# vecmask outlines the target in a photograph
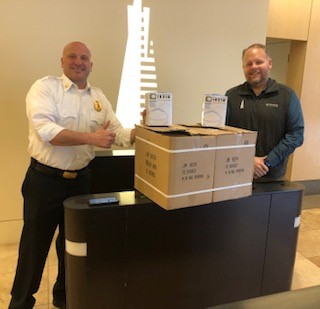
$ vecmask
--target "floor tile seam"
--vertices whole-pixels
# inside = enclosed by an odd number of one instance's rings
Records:
[[[306,204],[307,205],[302,205],[302,212],[307,211],[312,211],[317,210],[317,213],[320,209],[320,206],[309,206]]]
[[[13,274],[14,275],[16,271],[16,269],[15,269],[11,271],[4,271],[6,272],[0,271],[0,276],[3,275]]]
[[[311,259],[318,257],[320,258],[320,256],[319,255],[311,256],[306,256],[302,254],[300,252],[298,252],[302,255],[303,259],[307,259],[308,260],[314,264],[319,268],[320,268],[320,266],[316,265],[315,263],[310,260]],[[300,259],[302,259],[301,257]]]
[[[318,255],[311,256],[310,258],[319,258],[320,260],[320,254],[316,254]]]
[[[307,257],[309,259],[315,258],[319,257],[320,259],[320,255],[316,255]]]
[[[298,259],[300,259],[305,258],[303,259],[308,259],[309,261],[309,259],[314,257],[318,257],[320,255],[311,256],[307,256],[302,253],[300,252],[302,251],[296,251],[303,257]]]
[[[300,227],[299,232],[300,235],[307,232],[318,232],[320,237],[320,229],[318,228],[313,228],[309,226],[303,226],[305,227]]]
[[[320,236],[320,228],[316,227],[318,228],[313,228],[309,226],[311,225],[307,225],[302,227],[300,225],[300,231],[299,229],[300,234],[304,233],[305,232],[314,231],[318,231],[319,233],[319,238]]]
[[[320,268],[319,265],[315,264],[312,260],[309,260],[313,258],[311,256],[310,258],[306,258],[317,267]]]

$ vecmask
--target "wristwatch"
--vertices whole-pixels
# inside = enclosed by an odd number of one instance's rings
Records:
[[[267,158],[264,160],[264,164],[269,168],[271,167],[271,163],[270,162]]]

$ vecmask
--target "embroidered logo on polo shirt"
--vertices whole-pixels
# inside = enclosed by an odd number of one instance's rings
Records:
[[[278,103],[266,103],[266,107],[277,108],[279,107]]]

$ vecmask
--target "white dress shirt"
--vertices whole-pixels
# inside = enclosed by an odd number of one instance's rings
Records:
[[[29,145],[28,150],[31,156],[38,161],[46,165],[64,170],[77,170],[87,166],[90,161],[94,158],[94,147],[89,145],[69,146],[54,146],[49,143],[56,135],[64,129],[82,132],[94,132],[103,125],[106,121],[110,120],[109,129],[116,133],[116,138],[115,143],[119,146],[131,146],[130,137],[131,129],[124,129],[116,117],[114,112],[110,103],[100,89],[93,87],[88,83],[87,87],[82,91],[69,79],[64,75],[57,77],[48,76],[38,80],[33,84],[26,97],[26,110],[29,121]]]

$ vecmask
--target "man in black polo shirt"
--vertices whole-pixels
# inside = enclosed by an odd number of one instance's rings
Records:
[[[232,126],[248,129],[258,132],[256,147],[256,155],[254,161],[254,177],[255,181],[283,180],[286,173],[287,164],[289,155],[298,147],[302,145],[304,137],[304,124],[302,111],[299,99],[292,89],[284,85],[278,83],[269,77],[270,71],[272,67],[272,59],[265,46],[261,44],[253,44],[244,50],[242,56],[242,64],[246,82],[227,91],[228,101],[226,124]]]

